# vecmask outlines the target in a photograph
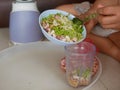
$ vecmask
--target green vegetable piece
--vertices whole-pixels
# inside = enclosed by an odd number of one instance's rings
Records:
[[[90,69],[86,69],[82,74],[82,77],[87,78],[90,74],[91,73]]]
[[[78,18],[73,18],[72,20],[74,24],[81,25],[83,25],[83,21]]]

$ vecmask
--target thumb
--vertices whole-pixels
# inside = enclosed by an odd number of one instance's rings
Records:
[[[85,23],[85,28],[86,26],[87,33],[91,33],[89,32],[93,29],[97,22],[93,21],[95,20],[90,20],[89,22]]]

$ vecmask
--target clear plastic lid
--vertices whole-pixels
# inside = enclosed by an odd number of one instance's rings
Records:
[[[34,2],[36,0],[14,0],[17,2],[21,3],[25,3]]]
[[[12,12],[19,11],[35,11],[39,12],[38,8],[37,7],[37,1],[35,0],[15,0],[14,2],[13,0],[12,7]]]

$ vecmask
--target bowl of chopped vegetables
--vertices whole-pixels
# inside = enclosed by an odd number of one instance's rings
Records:
[[[61,45],[77,44],[78,43],[82,42],[86,37],[86,29],[82,22],[79,20],[75,18],[75,16],[67,12],[61,10],[53,9],[48,9],[50,10],[46,10],[41,13],[39,17],[39,24],[42,31],[42,32],[46,38],[54,43]]]

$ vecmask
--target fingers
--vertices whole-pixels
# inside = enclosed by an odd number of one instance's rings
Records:
[[[98,12],[99,15],[98,15],[97,19],[99,23],[100,23],[103,28],[109,28],[118,29],[120,26],[120,18],[119,20],[120,16],[120,12],[119,14],[120,7],[118,6],[106,6],[108,7],[103,7],[99,8],[97,12]]]
[[[103,28],[108,29],[112,28],[113,29],[120,29],[120,20],[115,16],[99,16],[98,19],[99,24],[100,23]]]
[[[99,15],[97,19],[99,23],[103,25],[112,24],[116,23],[118,20],[118,18],[114,15],[105,16],[103,15]]]
[[[113,29],[120,30],[120,23],[116,23],[114,24],[104,24],[106,25],[101,24],[102,27],[106,29]]]
[[[112,6],[108,6],[110,7],[103,7],[98,9],[98,13],[102,15],[114,15],[116,13],[116,9]]]
[[[94,20],[90,20],[89,22],[85,23],[85,26],[88,34],[92,29],[93,29],[96,23]]]

